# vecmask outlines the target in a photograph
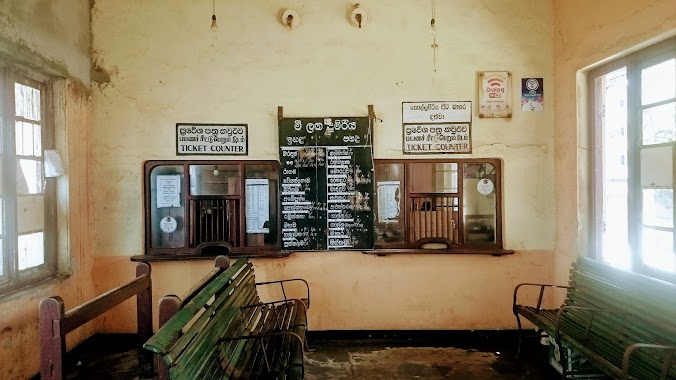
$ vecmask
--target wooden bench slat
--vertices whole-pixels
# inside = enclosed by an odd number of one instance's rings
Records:
[[[212,282],[187,304],[182,308],[144,344],[144,348],[160,354],[168,352],[174,341],[186,324],[200,311],[202,307],[224,283],[227,283],[231,277],[235,274],[246,264],[246,260],[238,260],[235,264],[225,270],[219,275]]]
[[[248,361],[241,370],[241,373],[246,374],[247,378],[253,375],[257,376],[258,373],[262,372],[265,365],[264,356],[266,354],[258,342],[254,345],[255,341],[251,341],[253,351]],[[275,317],[273,308],[271,306],[265,308],[265,325],[258,334],[264,334],[273,332],[277,326],[278,321]],[[269,338],[261,338],[268,342],[269,342]]]
[[[628,347],[638,343],[676,347],[676,285],[631,272],[620,270],[603,263],[586,258],[580,258],[571,266],[569,287],[559,322],[560,343],[590,360],[606,373],[615,377],[622,376],[623,358]],[[642,379],[659,379],[662,371],[666,351],[653,349],[638,350],[630,358],[630,374]],[[535,307],[516,304],[515,292],[514,313],[522,316],[545,330],[551,337],[556,328],[558,310],[539,310]],[[669,366],[667,379],[676,378],[676,359]],[[615,313],[597,311],[593,312],[578,307],[620,311]]]
[[[594,318],[594,327],[590,332],[587,338],[584,338],[586,330],[587,319],[585,319],[578,314],[572,314],[562,320],[562,329],[567,332],[563,342],[568,342],[572,341],[581,342],[599,355],[612,362],[621,363],[625,348],[630,345],[637,342],[629,336],[622,336],[617,334],[617,324],[614,330],[608,326],[604,328],[600,328],[604,318]],[[643,360],[648,361],[647,365],[654,367],[659,364],[659,360]],[[640,363],[640,366],[647,370],[650,369],[644,363]],[[566,336],[572,338],[567,340]]]
[[[143,346],[149,350],[161,354],[168,367],[169,378],[176,380],[211,379],[301,379],[303,375],[303,352],[305,335],[307,327],[306,302],[294,300],[261,303],[257,290],[253,266],[244,259],[240,259],[232,267],[213,271],[198,283],[188,294],[190,301],[182,303],[182,308]],[[269,369],[264,358],[267,354]],[[264,349],[261,343],[267,344]]]
[[[623,289],[612,285],[581,276],[577,276],[571,284],[572,288],[569,294],[569,299],[574,299],[583,304],[590,306],[621,309],[639,316],[647,322],[672,331],[674,336],[676,336],[676,326],[672,323],[665,323],[663,316],[670,314],[670,309],[658,306],[648,299],[639,297],[632,297],[628,294],[623,294]]]
[[[194,338],[205,326],[211,318],[212,310],[219,308],[229,308],[238,302],[241,297],[245,297],[253,293],[250,289],[247,293],[247,287],[238,286],[238,282],[232,281],[225,289],[213,302],[210,306],[204,306],[204,310],[201,315],[176,342],[171,349],[166,355],[167,361],[174,362],[176,357],[180,355]],[[242,272],[245,281],[254,281],[252,272]],[[187,325],[192,319],[183,323],[183,326]]]
[[[244,369],[249,365],[257,352],[261,350],[260,345],[260,341],[253,339],[243,340],[242,354],[237,362],[233,363],[230,358],[222,358],[221,361],[222,365],[228,365],[228,370],[226,370],[226,375],[231,377],[242,378],[244,373]],[[253,328],[250,329],[252,335],[257,335],[268,331],[272,323],[272,319],[268,317],[266,308],[255,308],[258,317],[254,322],[252,319]]]
[[[223,297],[227,299],[226,304],[221,304],[222,311],[216,314],[211,316],[209,322],[196,338],[188,342],[190,346],[179,353],[175,353],[177,356],[170,371],[173,370],[177,373],[181,372],[185,373],[187,379],[197,379],[205,363],[212,361],[217,354],[211,354],[205,358],[201,357],[207,353],[213,353],[217,344],[218,339],[222,337],[228,326],[241,317],[239,308],[241,304],[256,299],[257,295],[249,288],[243,288],[243,291],[235,293],[224,293]],[[252,284],[254,280],[252,276],[249,280]]]

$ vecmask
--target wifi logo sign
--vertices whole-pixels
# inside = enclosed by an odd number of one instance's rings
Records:
[[[485,90],[488,94],[489,98],[501,98],[503,93],[505,92],[504,79],[497,77],[487,78],[486,82],[488,85]]]
[[[487,80],[487,82],[490,86],[497,87],[501,87],[504,82],[504,80],[500,78],[495,77]]]

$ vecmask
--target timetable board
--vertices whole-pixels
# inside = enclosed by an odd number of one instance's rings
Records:
[[[374,196],[372,131],[368,117],[327,117],[323,118],[280,118],[279,123],[280,153],[280,182],[282,233],[282,251],[359,249],[374,249]]]

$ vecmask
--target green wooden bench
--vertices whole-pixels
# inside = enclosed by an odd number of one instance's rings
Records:
[[[654,380],[676,379],[676,285],[639,274],[618,269],[596,260],[580,257],[572,267],[568,286],[526,283],[518,285],[514,290],[513,309],[519,328],[519,356],[522,340],[521,316],[535,324],[555,340],[559,347],[566,346],[588,360],[610,376],[620,379],[639,379]],[[566,298],[562,306],[556,309],[546,309],[542,307],[545,288],[562,288],[567,290]],[[533,306],[518,304],[518,291],[526,287],[540,288],[537,304]],[[564,369],[563,378],[569,376]]]
[[[253,265],[245,259],[239,259],[230,266],[227,258],[220,256],[216,261],[216,268],[191,289],[183,299],[173,296],[166,296],[160,304],[160,329],[144,344],[144,348],[161,356],[159,378],[182,379],[302,379],[304,375],[304,350],[308,347],[304,336],[307,329],[307,309],[309,305],[309,287],[305,280],[296,279],[259,283],[255,282]],[[257,288],[276,284],[281,287],[284,299],[276,302],[261,302]],[[287,298],[285,285],[291,282],[304,283],[306,292],[304,299]],[[174,315],[168,318],[167,313]]]

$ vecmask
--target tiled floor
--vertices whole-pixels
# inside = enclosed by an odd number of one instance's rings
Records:
[[[516,336],[513,332],[441,333],[436,332],[410,333],[399,334],[378,333],[371,336],[352,333],[341,334],[341,340],[334,339],[336,335],[319,333],[310,336],[309,340],[312,351],[306,354],[306,380],[381,379],[455,379],[462,380],[485,379],[505,380],[530,379],[534,380],[561,379],[547,362],[547,348],[534,339],[525,341],[522,360],[515,361]],[[124,380],[136,378],[137,358],[133,335],[99,335],[91,338],[76,348],[69,356],[67,366],[69,370],[68,379]]]

